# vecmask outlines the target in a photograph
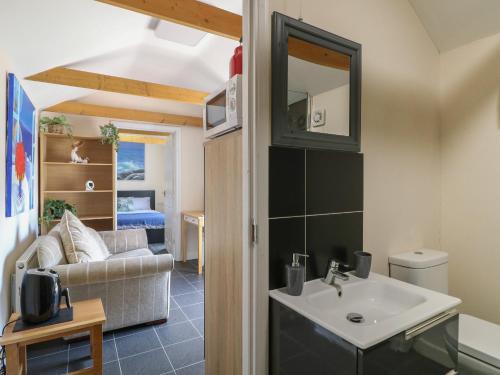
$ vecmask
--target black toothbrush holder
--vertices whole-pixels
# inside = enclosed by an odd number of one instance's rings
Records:
[[[356,258],[356,267],[354,275],[357,277],[365,279],[368,278],[370,272],[371,266],[372,255],[370,253],[362,251],[355,251],[354,254]]]

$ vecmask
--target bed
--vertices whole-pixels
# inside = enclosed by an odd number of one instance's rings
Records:
[[[137,190],[135,191],[117,191],[118,198],[117,225],[118,230],[143,228],[147,231],[148,243],[164,243],[165,215],[161,212],[155,210],[155,190]]]

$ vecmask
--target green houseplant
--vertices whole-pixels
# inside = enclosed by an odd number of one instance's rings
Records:
[[[117,151],[119,150],[119,132],[118,128],[112,123],[110,121],[107,125],[100,126],[101,132],[101,142],[104,144],[110,144],[114,146],[116,152]]]
[[[44,116],[40,119],[39,124],[39,128],[41,133],[61,134],[65,134],[72,138],[73,133],[72,131],[72,127],[69,123],[64,115],[59,115],[61,116],[56,116],[52,117]]]
[[[76,214],[76,207],[73,205],[63,200],[53,199],[47,199],[44,204],[44,208],[40,222],[48,224],[56,219],[60,219],[63,215],[65,210],[68,210],[74,214]]]

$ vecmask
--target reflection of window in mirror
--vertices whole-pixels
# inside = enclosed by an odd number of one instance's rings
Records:
[[[304,130],[315,132],[349,136],[350,73],[350,56],[336,51],[295,38],[290,36],[288,40],[288,122],[290,130]]]

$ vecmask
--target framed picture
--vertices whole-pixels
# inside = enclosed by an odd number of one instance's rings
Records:
[[[35,108],[18,81],[14,74],[9,73],[7,79],[7,129],[6,152],[6,217],[12,217],[34,208],[35,190],[34,182],[35,164],[35,133],[36,113]]]
[[[118,152],[117,179],[120,180],[128,180],[145,181],[145,143],[125,142],[120,142],[120,147]]]

